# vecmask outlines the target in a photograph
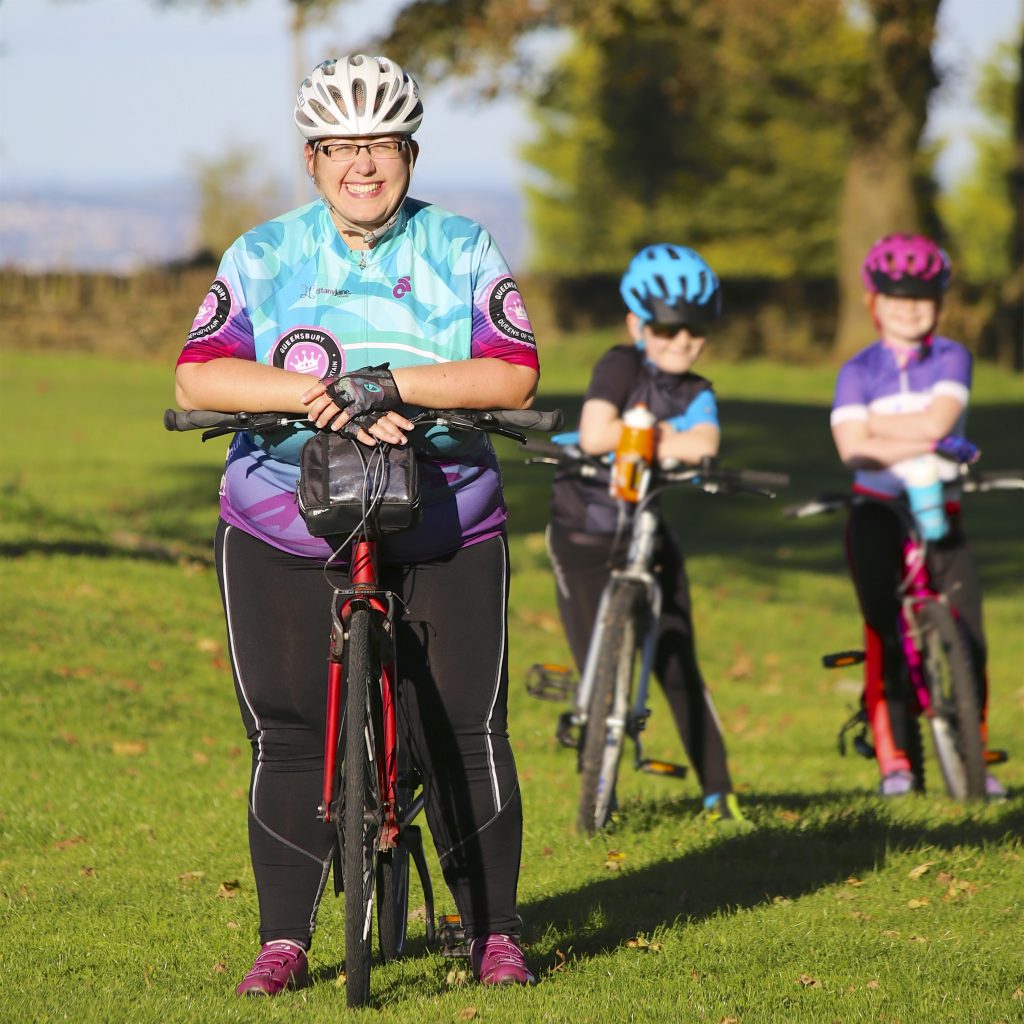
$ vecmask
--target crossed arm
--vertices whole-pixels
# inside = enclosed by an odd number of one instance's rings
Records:
[[[936,442],[947,436],[953,430],[965,407],[959,399],[946,395],[933,397],[928,409],[919,412],[888,415],[869,414],[867,420],[850,420],[834,424],[831,431],[842,462],[850,469],[879,469],[932,451]]]

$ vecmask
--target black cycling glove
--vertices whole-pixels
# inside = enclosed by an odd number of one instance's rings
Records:
[[[372,367],[363,367],[335,378],[326,378],[321,382],[325,384],[325,392],[341,410],[347,411],[352,419],[352,426],[356,428],[371,426],[388,411],[397,408],[402,401],[397,385],[389,368],[389,362]]]

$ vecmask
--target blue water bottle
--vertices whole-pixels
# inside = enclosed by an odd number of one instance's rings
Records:
[[[909,502],[919,531],[925,540],[934,541],[942,539],[947,533],[949,524],[946,516],[942,482],[939,477],[937,460],[934,455],[928,454],[915,459],[909,467],[905,477],[905,487]]]

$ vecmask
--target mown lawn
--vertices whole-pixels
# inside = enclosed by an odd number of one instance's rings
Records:
[[[874,767],[858,758],[836,756],[835,733],[857,698],[857,677],[820,670],[819,654],[857,644],[859,624],[843,565],[840,521],[789,523],[780,506],[842,483],[826,429],[832,370],[767,365],[709,365],[722,405],[726,464],[791,471],[794,483],[778,502],[681,493],[670,506],[688,546],[703,667],[724,720],[733,770],[754,829],[714,826],[700,818],[697,784],[625,773],[620,818],[606,835],[581,841],[572,830],[576,794],[571,755],[557,747],[552,730],[559,707],[528,698],[521,682],[530,662],[565,658],[543,546],[548,472],[504,445],[514,564],[511,641],[513,735],[524,793],[526,832],[520,895],[528,959],[542,982],[530,991],[486,992],[466,983],[457,964],[425,952],[415,911],[411,958],[374,972],[375,1008],[359,1015],[384,1021],[558,1021],[857,1022],[1012,1021],[1024,1019],[1024,772],[1020,739],[1024,734],[1023,495],[979,496],[968,512],[985,584],[992,684],[991,741],[1019,756],[1000,771],[1013,796],[1000,806],[958,807],[937,792],[888,805],[873,797]],[[231,686],[209,545],[223,442],[165,434],[159,417],[171,391],[168,368],[92,357],[4,353],[0,362],[0,402],[5,413],[0,493],[0,936],[0,1021],[335,1021],[344,1015],[342,907],[326,897],[312,959],[317,984],[274,1001],[239,1003],[231,991],[255,952],[257,912],[244,832],[248,753]],[[970,427],[991,468],[1024,465],[1019,424],[1024,382],[981,368]],[[577,364],[605,339],[577,339],[552,356],[540,405],[575,409],[585,373]],[[682,759],[659,693],[646,743],[649,756]]]

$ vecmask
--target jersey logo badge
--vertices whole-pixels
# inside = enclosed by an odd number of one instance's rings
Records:
[[[218,278],[213,282],[198,311],[188,336],[189,342],[209,337],[217,332],[228,320],[231,309],[231,293],[226,283]]]
[[[501,278],[492,288],[488,302],[488,314],[492,324],[499,332],[519,343],[534,346],[535,340],[530,322],[518,286],[512,277]]]
[[[401,298],[405,295],[411,292],[411,279],[407,275],[399,278],[398,283],[392,288],[392,293],[395,298]]]
[[[276,344],[273,351],[273,365],[290,371],[312,375],[321,378],[325,376],[338,376],[343,372],[345,364],[344,356],[335,338],[329,332],[317,327],[300,327],[288,331]]]

